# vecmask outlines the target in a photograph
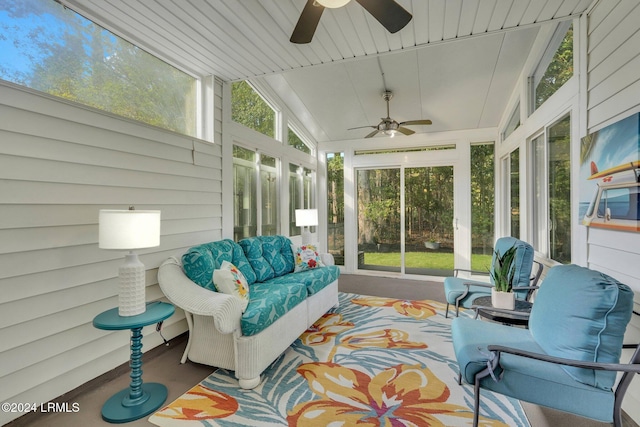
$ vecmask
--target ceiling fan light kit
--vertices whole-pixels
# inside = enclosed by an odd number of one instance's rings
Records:
[[[323,12],[325,8],[339,8],[344,6],[351,0],[307,0],[298,21],[290,38],[290,42],[298,44],[305,44],[311,42]],[[368,12],[391,33],[395,33],[406,26],[412,20],[412,15],[401,6],[395,0],[355,0]]]
[[[337,8],[345,6],[351,0],[315,0],[316,3],[326,8]]]
[[[386,90],[381,94],[387,105],[387,117],[381,118],[381,122],[377,125],[365,126],[350,128],[348,130],[367,128],[371,128],[375,129],[374,131],[365,136],[365,138],[370,138],[375,136],[379,133],[382,133],[390,137],[394,137],[396,134],[401,133],[405,135],[411,135],[416,132],[403,126],[418,125],[432,125],[432,120],[423,120],[423,119],[398,122],[390,118],[390,111],[389,102],[393,95],[392,91]]]

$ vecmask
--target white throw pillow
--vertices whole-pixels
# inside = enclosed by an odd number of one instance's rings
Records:
[[[231,263],[224,260],[220,268],[213,271],[213,283],[218,291],[227,294],[235,296],[241,300],[242,306],[242,312],[244,312],[249,302],[249,287],[246,279],[240,270]]]
[[[325,267],[318,252],[317,245],[313,244],[306,244],[299,247],[292,245],[292,249],[294,256],[294,263],[295,261],[294,270],[296,272],[303,271],[319,267]]]

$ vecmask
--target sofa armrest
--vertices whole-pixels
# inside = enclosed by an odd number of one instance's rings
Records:
[[[209,290],[201,287],[190,280],[184,273],[180,262],[174,258],[169,258],[162,263],[158,272],[158,282],[165,296],[175,305],[192,314],[207,316],[212,316],[219,332],[223,334],[231,333],[240,328],[240,321],[242,314],[241,301],[233,296]]]
[[[322,253],[320,254],[319,254],[324,265],[328,266],[332,266],[335,265],[335,261],[333,255],[330,253]]]

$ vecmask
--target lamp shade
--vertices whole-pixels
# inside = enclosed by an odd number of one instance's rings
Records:
[[[318,226],[318,213],[317,209],[296,209],[295,211],[296,227]]]
[[[152,210],[100,210],[99,215],[99,247],[103,249],[114,249],[127,250],[154,247],[160,245],[160,211]]]

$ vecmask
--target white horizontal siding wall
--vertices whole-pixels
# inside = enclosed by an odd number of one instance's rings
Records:
[[[157,267],[166,257],[179,255],[192,245],[221,238],[222,216],[221,193],[222,161],[221,146],[104,114],[0,82],[0,402],[46,402],[129,360],[129,331],[108,332],[95,329],[91,322],[98,313],[117,306],[118,267],[124,259],[124,252],[100,250],[97,243],[98,211],[103,208],[126,209],[130,204],[139,209],[158,209],[162,211],[161,246],[138,251],[146,267],[147,301],[162,299],[163,295],[157,284]],[[173,337],[187,330],[183,312],[177,312],[164,323],[165,338]],[[143,350],[147,351],[162,342],[152,325],[144,329]],[[221,114],[218,102],[215,108],[214,138],[220,142]],[[0,413],[0,426],[21,414]],[[215,81],[214,98],[221,98],[221,84]]]
[[[608,0],[598,2],[588,16],[587,99],[587,125],[590,133],[632,114],[640,111],[640,33],[640,2],[636,0]],[[640,234],[588,228],[588,267],[607,273],[632,287],[636,293],[636,313],[640,311]],[[636,423],[640,424],[640,381],[636,376],[623,404],[623,409],[633,418]],[[640,318],[634,315],[627,331],[626,341],[630,343],[640,343]],[[624,351],[623,359],[630,357],[631,351]]]

